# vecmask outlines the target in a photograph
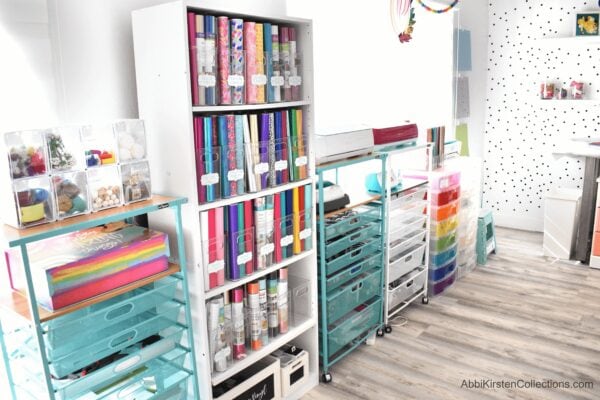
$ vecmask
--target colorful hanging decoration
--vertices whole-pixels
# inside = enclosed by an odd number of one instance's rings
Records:
[[[412,39],[412,35],[416,21],[414,9],[412,6],[412,0],[390,0],[390,13],[392,26],[402,44],[408,42]]]
[[[440,14],[445,13],[451,10],[456,6],[458,5],[459,1],[460,0],[454,0],[451,4],[446,7],[442,9],[436,9],[424,3],[424,0],[417,0],[417,1],[422,7],[431,12]]]

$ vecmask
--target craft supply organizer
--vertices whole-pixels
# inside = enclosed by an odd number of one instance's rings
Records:
[[[243,14],[233,5],[225,4],[219,9],[208,9],[203,1],[190,0],[168,3],[133,11],[132,21],[139,110],[149,132],[170,132],[148,135],[147,152],[174,161],[164,165],[150,163],[153,190],[184,195],[193,200],[183,210],[183,226],[194,298],[192,313],[197,333],[198,380],[202,400],[235,398],[235,388],[227,392],[228,382],[244,371],[250,370],[280,347],[292,343],[307,351],[308,363],[306,379],[287,394],[284,398],[300,398],[318,383],[317,286],[315,208],[310,206],[315,196],[313,142],[314,135],[312,57],[312,21],[303,19],[266,15]],[[288,303],[288,316],[295,320],[287,329],[260,342],[245,333],[255,319],[243,320],[244,335],[241,335],[239,313],[257,316],[254,305],[238,303],[240,296],[254,302],[256,289],[261,292],[261,281],[279,282],[283,270],[288,270],[287,293],[306,283],[305,302]],[[211,318],[206,306],[221,301],[225,312],[228,299],[237,321],[236,352],[244,346],[247,354],[216,370],[211,352]],[[166,233],[175,230],[172,221],[160,216],[149,215],[150,222]],[[271,289],[271,298],[287,299],[283,285]],[[297,71],[291,70],[291,40],[296,44]],[[276,66],[276,55],[284,66],[289,65],[289,75]],[[219,345],[217,358],[228,351]],[[284,42],[287,27],[289,50]],[[280,39],[272,39],[276,30]],[[299,303],[305,310],[299,314]]]
[[[324,186],[326,172],[335,171],[337,177],[338,170],[348,166],[374,160],[382,163],[382,181],[386,182],[385,160],[376,155],[371,155],[317,166],[318,210],[318,264],[320,323],[319,328],[320,350],[320,363],[323,381],[327,383],[333,380],[329,368],[355,349],[370,336],[376,333],[383,337],[383,305],[385,226],[386,204],[379,201],[380,195],[371,197],[367,200],[330,213],[325,213]]]
[[[5,226],[3,232],[9,246],[20,251],[23,262],[22,268],[26,281],[25,291],[3,292],[0,297],[0,306],[3,312],[0,328],[0,341],[12,398],[17,400],[117,399],[126,395],[142,399],[186,399],[188,395],[199,398],[187,274],[181,215],[181,207],[187,200],[183,198],[171,198],[155,195],[153,199],[125,207],[77,217],[62,222],[45,225],[21,231]],[[179,258],[172,257],[166,270],[132,282],[79,302],[51,311],[39,306],[28,257],[28,245],[61,235],[130,219],[143,214],[157,213],[162,210],[173,218],[177,233],[172,239]]]
[[[385,283],[384,320],[386,333],[391,333],[393,329],[390,321],[409,305],[420,298],[424,304],[428,304],[428,296],[427,277],[429,273],[429,247],[435,245],[430,239],[430,226],[427,202],[428,194],[430,190],[428,180],[421,178],[416,179],[404,178],[395,188],[388,184],[384,191],[385,195],[381,201],[386,204],[385,259]],[[384,161],[388,174],[392,173],[395,157],[401,158],[409,152],[413,152],[424,149],[429,150],[431,146],[412,143],[398,148],[379,152]]]

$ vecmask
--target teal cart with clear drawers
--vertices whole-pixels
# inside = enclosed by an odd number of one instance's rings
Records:
[[[375,160],[382,162],[382,182],[386,181],[386,173],[383,159],[375,154],[317,166],[318,211],[318,266],[319,288],[319,327],[321,380],[326,383],[332,382],[330,367],[355,349],[374,333],[383,337],[384,265],[384,241],[386,205],[379,201],[380,196],[375,196],[352,206],[325,214],[324,191],[326,173],[334,173],[337,181],[340,168]]]
[[[188,201],[184,198],[169,198],[156,195],[150,200],[19,231],[5,225],[3,234],[9,247],[20,249],[26,283],[26,293],[3,291],[0,297],[0,343],[12,400],[132,399],[147,400],[199,398],[186,268],[186,260],[181,219],[181,206]],[[171,209],[176,222],[176,241],[171,242],[177,250],[178,260],[172,259],[167,270],[76,304],[50,312],[38,306],[28,255],[27,245],[47,238],[121,221],[131,221],[135,216]]]

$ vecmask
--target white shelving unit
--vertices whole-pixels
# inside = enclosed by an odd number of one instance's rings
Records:
[[[317,274],[316,247],[316,235],[312,235],[312,249],[276,265],[235,282],[226,281],[226,285],[205,291],[200,212],[261,197],[308,184],[314,195],[315,185],[314,152],[311,145],[313,133],[312,21],[271,15],[256,15],[240,14],[231,7],[218,10],[204,8],[201,1],[186,0],[169,3],[134,11],[132,19],[138,96],[139,114],[145,121],[148,133],[149,152],[153,160],[152,171],[153,189],[160,193],[169,193],[189,197],[190,203],[183,208],[183,226],[190,277],[190,294],[195,332],[201,400],[213,399],[211,388],[253,364],[283,345],[291,342],[308,351],[310,356],[308,381],[287,398],[299,398],[318,384]],[[302,57],[302,101],[230,106],[192,106],[187,25],[187,13],[189,9],[203,14],[219,16],[223,15],[254,21],[266,21],[281,25],[294,26],[297,34],[298,52]],[[206,204],[198,204],[195,163],[193,116],[227,112],[257,112],[292,107],[302,108],[305,134],[309,148],[308,179]],[[207,330],[206,301],[225,292],[290,265],[290,274],[309,281],[311,292],[310,317],[293,327],[285,334],[277,336],[259,351],[250,352],[246,358],[236,362],[224,372],[212,374]],[[168,232],[175,228],[170,221],[152,217],[152,226]],[[314,210],[312,206],[312,231],[316,232]]]

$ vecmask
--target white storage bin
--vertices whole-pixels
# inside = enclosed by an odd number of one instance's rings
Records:
[[[396,287],[388,288],[388,310],[392,309],[411,298],[417,293],[424,289],[425,285],[427,282],[427,274],[424,268],[422,268],[400,279]]]
[[[388,281],[394,281],[418,267],[422,266],[426,248],[426,243],[422,243],[420,244],[416,244],[408,249],[397,257],[390,260]]]
[[[547,194],[545,199],[544,222],[544,234],[543,243],[544,255],[562,259],[569,259],[574,249],[576,232],[575,225],[579,217],[582,190],[577,189],[556,188]]]

